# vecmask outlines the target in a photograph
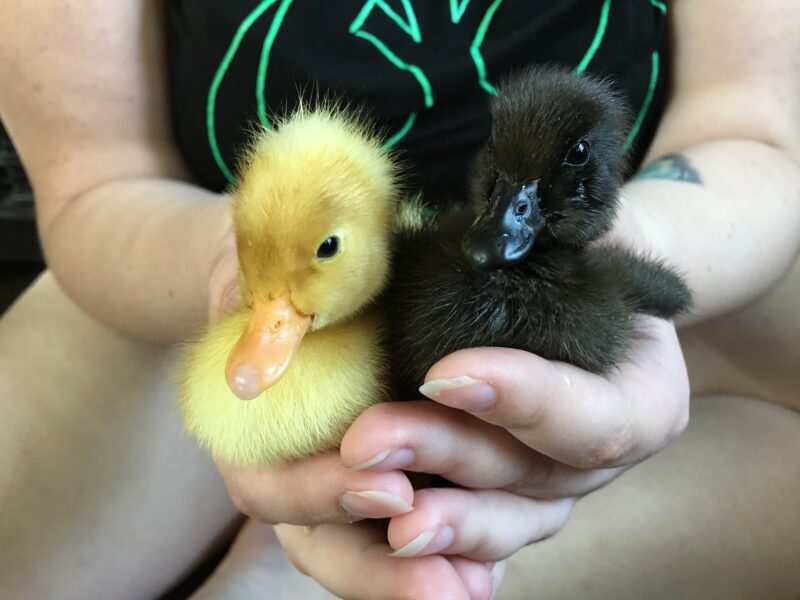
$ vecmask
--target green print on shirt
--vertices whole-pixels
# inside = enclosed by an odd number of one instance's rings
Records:
[[[422,36],[411,0],[401,0],[406,14],[405,20],[383,0],[368,0],[350,26],[350,33],[373,44],[396,68],[411,72],[421,87],[424,97],[425,108],[431,108],[434,104],[434,97],[429,80],[418,66],[406,63],[381,40],[363,29],[364,24],[374,9],[380,10],[417,43],[422,43]],[[469,49],[470,55],[476,68],[479,86],[491,95],[497,95],[497,89],[489,82],[481,48],[492,19],[504,0],[494,0],[483,15]],[[604,0],[597,30],[589,47],[576,69],[577,74],[583,72],[594,57],[604,38],[611,4],[611,0]],[[419,113],[415,112],[409,116],[401,129],[387,140],[385,147],[392,148],[410,131]],[[463,0],[460,5],[454,0],[449,0],[450,15],[452,24],[459,24],[469,5],[471,0]]]
[[[245,18],[239,26],[213,77],[206,103],[206,123],[208,143],[214,160],[229,183],[235,183],[235,179],[220,150],[217,137],[215,113],[219,89],[246,35],[257,21],[276,5],[269,28],[263,42],[256,79],[256,103],[259,120],[264,127],[273,128],[268,116],[265,94],[270,55],[277,36],[293,0],[262,0]],[[434,90],[427,76],[419,66],[408,63],[382,40],[364,29],[365,23],[374,10],[380,11],[417,44],[423,43],[422,32],[417,19],[412,0],[401,0],[404,15],[399,14],[384,0],[366,0],[349,27],[349,33],[369,43],[382,54],[393,68],[407,72],[414,77],[421,90],[424,108],[429,109],[435,104]],[[497,91],[489,80],[481,49],[494,16],[504,0],[493,0],[481,19],[469,49],[478,77],[478,85],[489,94],[496,95]],[[575,70],[577,74],[585,71],[603,43],[608,23],[612,0],[604,0],[599,17],[598,26],[587,50]],[[626,149],[632,144],[649,110],[658,81],[658,52],[652,54],[651,79],[646,97],[626,142]],[[417,111],[410,113],[401,128],[386,141],[384,147],[391,148],[402,140],[414,126],[418,115]],[[448,0],[451,22],[458,26],[469,8],[472,0]],[[667,5],[656,0],[648,0],[652,6],[665,13]]]
[[[372,44],[394,67],[412,74],[423,91],[425,108],[433,107],[434,101],[432,87],[426,75],[418,66],[407,63],[400,58],[380,39],[363,29],[364,23],[376,7],[396,23],[398,27],[408,34],[415,43],[421,43],[422,37],[414,10],[409,0],[402,0],[403,7],[406,14],[406,21],[382,0],[369,0],[364,5],[348,29],[351,34]],[[403,126],[385,142],[384,147],[391,148],[405,136],[415,123],[418,113],[413,111],[407,118]],[[453,0],[451,0],[451,11],[453,8]]]
[[[207,99],[206,108],[206,122],[208,142],[214,159],[224,176],[231,184],[235,183],[235,178],[223,158],[219,148],[216,132],[215,116],[217,95],[221,84],[246,34],[254,24],[277,0],[263,0],[256,7],[241,23],[213,78]],[[259,116],[263,125],[271,128],[271,124],[266,117],[265,109],[262,110],[263,94],[270,51],[286,13],[293,0],[283,0],[277,11],[264,42],[262,50],[257,81],[261,83],[257,88],[256,93],[259,104]]]
[[[430,81],[419,66],[407,63],[391,50],[385,42],[364,29],[365,22],[376,8],[389,18],[417,44],[422,43],[422,36],[411,0],[401,0],[406,15],[404,19],[383,0],[368,0],[363,6],[349,28],[350,33],[372,44],[394,67],[411,73],[417,81],[423,94],[425,108],[431,108],[434,104],[434,95]],[[503,0],[494,0],[482,18],[470,47],[470,54],[476,67],[480,86],[490,94],[496,95],[496,90],[486,78],[485,64],[480,49],[493,16]],[[418,115],[416,111],[408,116],[403,126],[383,144],[385,148],[390,148],[397,144],[412,128]],[[459,24],[469,5],[471,0],[463,0],[459,5],[456,0],[449,0],[450,15],[452,24]]]

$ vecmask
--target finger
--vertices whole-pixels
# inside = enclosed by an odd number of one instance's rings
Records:
[[[495,580],[497,575],[501,575],[501,569],[495,569],[496,563],[488,563],[459,556],[447,556],[446,558],[452,565],[468,592],[471,598],[491,599],[496,591],[496,585]]]
[[[567,520],[574,500],[570,499],[552,500],[536,500],[500,490],[468,490],[456,488],[418,490],[415,499],[415,511],[393,518],[390,522],[388,533],[389,544],[395,549],[394,555],[404,557],[437,554],[456,554],[479,561],[498,561],[509,557],[528,544],[547,538],[561,529]]]
[[[373,523],[362,523],[354,525],[322,525],[307,529],[283,525],[275,527],[276,532],[290,559],[297,568],[315,579],[328,590],[340,597],[356,599],[403,599],[412,598],[422,600],[488,600],[487,590],[491,590],[491,576],[486,564],[467,563],[466,559],[458,559],[458,567],[443,556],[428,556],[411,559],[399,559],[388,556],[391,549],[385,541],[385,528]],[[461,578],[461,573],[465,573],[466,581]]]
[[[384,518],[412,511],[413,489],[407,477],[399,471],[384,473],[355,472],[344,467],[337,452],[330,452],[272,469],[238,468],[223,464],[218,465],[232,500],[239,510],[261,522],[270,523],[287,523],[304,525],[320,523],[347,523],[363,518]]]
[[[238,283],[238,260],[233,235],[229,234],[223,241],[220,249],[213,263],[209,280],[209,321],[216,322],[222,314],[238,306],[240,299],[240,293]]]
[[[688,379],[674,327],[664,320],[646,319],[631,359],[607,379],[564,363],[549,361],[524,351],[502,348],[479,348],[460,351],[446,357],[431,368],[421,391],[439,403],[466,411],[489,423],[505,428],[530,447],[562,462],[584,469],[619,466],[638,462],[661,448],[684,429],[688,416]]]
[[[399,469],[440,475],[453,483],[470,488],[503,488],[522,494],[539,498],[571,497],[585,494],[606,484],[618,475],[622,469],[584,470],[559,463],[530,448],[503,429],[480,420],[466,413],[427,401],[377,404],[364,412],[349,429],[342,442],[341,455],[344,464],[354,469],[381,472]]]
[[[506,569],[507,561],[504,561],[495,562],[490,571],[492,582],[492,591],[491,598],[494,599],[504,579]]]
[[[286,554],[275,535],[272,527],[248,519],[239,532],[223,559],[211,575],[191,596],[192,600],[213,600],[237,598],[313,598],[318,599],[322,590],[314,581],[295,572],[288,563]]]

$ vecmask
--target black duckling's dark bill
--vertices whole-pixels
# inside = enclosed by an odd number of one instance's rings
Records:
[[[535,181],[522,185],[499,179],[490,197],[490,205],[487,211],[477,219],[467,231],[462,242],[462,250],[475,268],[482,270],[495,270],[521,261],[528,255],[533,247],[536,236],[547,223],[540,209],[539,182]]]

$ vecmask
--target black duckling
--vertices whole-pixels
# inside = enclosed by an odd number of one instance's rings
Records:
[[[608,82],[554,68],[532,68],[504,84],[492,106],[492,132],[472,171],[468,207],[450,210],[435,221],[405,231],[398,241],[393,281],[386,296],[390,318],[389,336],[397,390],[410,395],[421,385],[428,369],[445,355],[467,347],[500,346],[526,350],[546,358],[568,362],[595,373],[607,372],[624,359],[632,347],[636,312],[670,318],[690,308],[691,295],[680,277],[661,263],[635,255],[625,249],[589,244],[611,228],[618,205],[618,193],[626,166],[622,148],[630,120],[626,105]]]

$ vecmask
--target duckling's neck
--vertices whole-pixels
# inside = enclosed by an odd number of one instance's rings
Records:
[[[502,281],[507,282],[539,280],[544,283],[551,283],[555,285],[574,276],[584,262],[584,249],[575,247],[549,245],[544,249],[540,249],[535,246],[531,252],[523,261],[494,271],[486,272],[494,282],[498,283]]]

